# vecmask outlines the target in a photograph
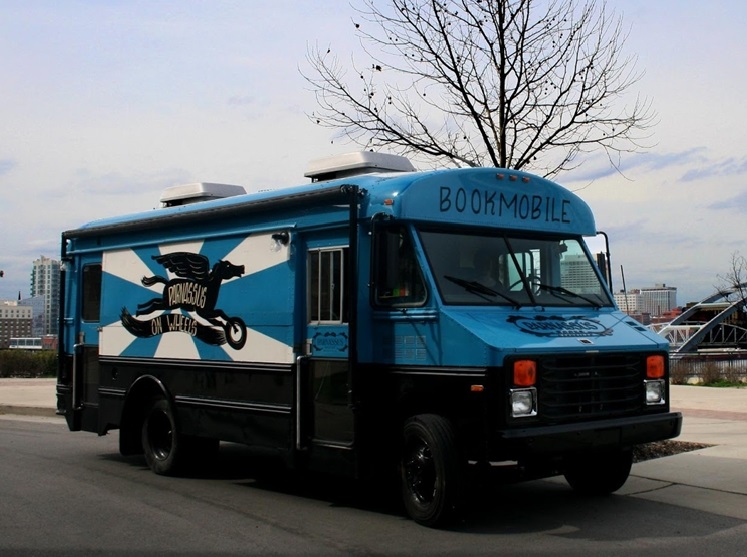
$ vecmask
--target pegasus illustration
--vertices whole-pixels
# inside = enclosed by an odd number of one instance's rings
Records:
[[[142,285],[149,287],[159,283],[164,285],[163,294],[137,306],[136,316],[146,315],[156,311],[180,309],[195,313],[213,325],[221,327],[225,330],[228,343],[235,348],[242,347],[246,339],[245,323],[239,317],[230,317],[222,310],[216,307],[221,284],[224,280],[242,276],[245,271],[244,265],[236,265],[221,259],[210,269],[209,260],[206,256],[187,252],[175,252],[151,257],[178,278],[170,279],[157,275],[141,278]]]

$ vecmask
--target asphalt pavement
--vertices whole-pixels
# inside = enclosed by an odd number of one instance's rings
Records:
[[[747,388],[717,388],[689,385],[672,385],[670,408],[683,413],[684,419],[680,441],[707,444],[707,448],[677,454],[634,464],[629,481],[616,493],[678,506],[700,510],[747,521]],[[56,379],[30,379],[0,378],[0,418],[11,419],[35,418],[63,422],[63,418],[56,415]],[[550,481],[565,481],[559,478]]]

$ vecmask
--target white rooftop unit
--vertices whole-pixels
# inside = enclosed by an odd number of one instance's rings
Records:
[[[304,176],[311,178],[313,182],[342,178],[350,176],[371,173],[402,172],[412,172],[416,169],[406,157],[391,154],[366,151],[361,151],[322,158],[314,160],[309,163]]]
[[[244,187],[236,185],[200,182],[169,187],[162,192],[160,200],[163,207],[169,207],[221,198],[230,197],[238,195],[242,195],[246,193]]]

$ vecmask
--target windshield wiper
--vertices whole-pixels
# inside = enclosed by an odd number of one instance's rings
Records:
[[[480,296],[484,298],[488,296],[494,297],[498,296],[513,304],[517,309],[521,306],[516,300],[477,281],[469,281],[461,278],[448,275],[444,275],[444,278],[462,287],[469,292]]]
[[[597,309],[601,309],[602,305],[601,303],[581,294],[574,292],[563,287],[549,285],[538,283],[537,287],[543,290],[545,290],[559,297],[558,294],[562,294],[578,298],[584,300]]]

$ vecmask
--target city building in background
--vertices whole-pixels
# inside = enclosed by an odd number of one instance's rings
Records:
[[[33,262],[30,287],[32,298],[43,297],[44,303],[43,315],[41,331],[41,336],[46,335],[54,335],[58,333],[58,314],[60,283],[60,262],[44,256],[42,256]]]
[[[657,317],[665,314],[677,307],[677,291],[676,287],[668,287],[664,284],[658,284],[653,287],[640,289],[642,300],[642,311],[649,313],[653,316]]]
[[[585,254],[577,255],[565,255],[562,260],[561,269],[561,283],[564,287],[577,292],[594,292],[598,287],[599,281],[593,269],[589,264]]]
[[[22,306],[16,301],[6,301],[0,300],[0,349],[6,349],[10,347],[11,342],[11,338],[32,337],[32,317],[33,311],[30,306]]]
[[[44,323],[45,309],[45,296],[36,296],[34,297],[22,299],[18,301],[18,305],[23,306],[28,306],[32,308],[32,337],[41,337],[45,335]]]
[[[649,324],[661,317],[670,317],[677,308],[677,288],[662,284],[658,284],[653,287],[634,289],[625,292],[621,291],[614,294],[616,304],[624,312],[644,324]]]
[[[56,335],[47,335],[43,337],[11,337],[9,348],[13,350],[38,351],[43,350],[57,350],[58,343],[58,339]]]
[[[614,294],[615,302],[621,310],[629,315],[633,315],[640,314],[643,303],[639,289],[634,289],[629,291],[621,291]]]

